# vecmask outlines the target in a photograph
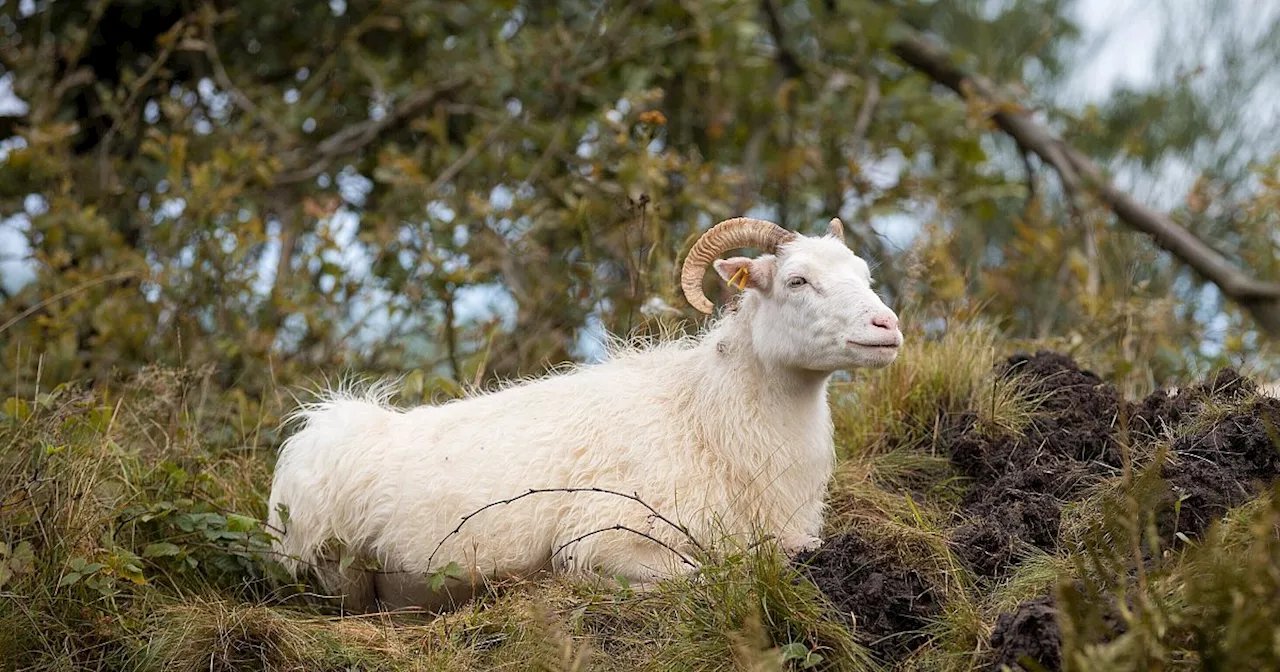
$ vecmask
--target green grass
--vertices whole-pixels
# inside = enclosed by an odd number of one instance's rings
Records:
[[[971,670],[982,662],[995,618],[1027,599],[1055,592],[1067,607],[1063,627],[1070,669],[1189,669],[1210,658],[1245,668],[1274,659],[1280,606],[1280,515],[1266,496],[1239,508],[1204,538],[1137,571],[1128,540],[1142,536],[1141,498],[1122,476],[1106,480],[1064,510],[1066,548],[1057,554],[1033,553],[1003,580],[979,579],[966,570],[947,544],[967,482],[953,471],[944,448],[949,424],[964,413],[992,436],[1018,435],[1036,415],[1038,403],[990,375],[1000,351],[992,331],[975,325],[934,340],[912,340],[898,363],[839,387],[833,394],[840,461],[832,487],[827,537],[851,531],[923,574],[943,608],[924,629],[930,642],[902,661],[878,661],[815,587],[768,544],[730,554],[694,580],[676,580],[642,593],[551,578],[524,584],[437,618],[414,613],[345,616],[289,583],[270,558],[263,521],[279,418],[290,406],[275,390],[257,400],[240,392],[211,389],[209,372],[148,371],[124,384],[92,393],[66,385],[28,399],[9,398],[0,408],[0,670],[794,670]],[[1129,633],[1104,643],[1093,637],[1105,601],[1069,588],[1080,577],[1136,604],[1123,618]],[[1209,407],[1196,422],[1210,423],[1244,407]],[[1146,445],[1142,466],[1156,459],[1156,448]]]

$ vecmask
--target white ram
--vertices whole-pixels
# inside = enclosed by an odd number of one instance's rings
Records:
[[[701,290],[703,274],[712,262],[720,278],[742,290],[735,305],[700,336],[616,353],[609,360],[440,405],[398,410],[368,396],[334,394],[297,412],[306,424],[286,441],[279,456],[269,503],[272,527],[285,530],[276,548],[293,574],[306,564],[318,565],[326,589],[345,594],[357,607],[434,602],[439,592],[403,598],[412,582],[452,561],[472,572],[449,586],[453,598],[491,580],[524,577],[546,570],[625,579],[642,585],[697,566],[689,552],[721,531],[745,541],[769,533],[790,553],[817,546],[834,456],[827,384],[835,370],[885,367],[895,360],[903,340],[897,317],[873,291],[869,266],[845,245],[840,220],[833,219],[827,236],[805,237],[763,220],[736,218],[719,223],[696,241],[682,268],[682,289],[692,305],[706,314],[714,309]],[[341,565],[325,550],[329,539],[380,562],[386,572],[372,579]],[[750,246],[764,252],[756,258],[717,259],[727,251]],[[540,492],[522,497],[529,490],[579,488],[610,490]]]

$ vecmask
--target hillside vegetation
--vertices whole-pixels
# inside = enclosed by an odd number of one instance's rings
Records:
[[[1259,396],[1252,382],[1229,368],[1178,392],[1131,400],[1063,354],[1009,351],[987,328],[955,327],[938,340],[911,339],[898,364],[834,386],[840,460],[824,547],[790,564],[769,544],[731,553],[695,580],[670,582],[647,594],[550,578],[478,600],[440,618],[414,613],[352,615],[283,576],[272,560],[262,522],[281,416],[295,404],[287,386],[258,397],[213,387],[209,370],[148,369],[117,385],[93,390],[69,384],[4,401],[0,433],[0,667],[6,670],[430,670],[438,669],[659,670],[992,670],[1030,657],[1048,670],[1273,669],[1279,664],[1280,516],[1273,485],[1280,472],[1280,401]]]
[[[1255,0],[1088,2],[1084,0],[554,0],[334,0],[294,4],[267,0],[0,0],[0,672],[72,670],[990,670],[1002,665],[1051,670],[1280,669],[1280,554],[1276,400],[1259,397],[1254,380],[1280,381],[1280,138],[1275,129],[1280,51],[1280,2]],[[838,457],[822,549],[789,561],[768,541],[715,558],[697,579],[668,582],[648,592],[547,578],[484,597],[438,619],[419,613],[356,615],[281,572],[263,519],[284,418],[320,387],[353,377],[394,383],[399,406],[433,403],[596,358],[605,336],[687,335],[705,319],[682,293],[678,272],[696,238],[719,221],[745,214],[809,235],[841,217],[849,246],[871,266],[876,291],[902,319],[907,346],[893,366],[833,381]],[[720,306],[738,291],[707,272],[703,289]]]

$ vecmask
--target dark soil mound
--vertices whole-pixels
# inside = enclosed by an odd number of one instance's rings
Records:
[[[1071,359],[1057,353],[1041,352],[1034,356],[1016,355],[997,366],[997,377],[1018,386],[1021,391],[1042,400],[1036,418],[1022,437],[992,437],[976,430],[973,415],[961,418],[951,445],[951,461],[974,480],[976,489],[1000,489],[1011,483],[1036,481],[1034,488],[1051,485],[1061,497],[1082,483],[1082,477],[1097,469],[1081,469],[1079,464],[1119,465],[1119,455],[1112,430],[1121,404],[1115,389],[1090,372],[1079,369]],[[1064,482],[1059,479],[1065,469],[1072,477]],[[1042,475],[1059,471],[1046,481]],[[1029,470],[1036,475],[1023,476]]]
[[[920,573],[906,566],[893,554],[877,549],[855,534],[846,534],[827,540],[819,550],[803,554],[797,560],[809,577],[845,616],[852,613],[854,629],[874,652],[887,658],[897,657],[910,651],[923,643],[925,636],[918,632],[941,607],[932,589]]]
[[[997,619],[990,640],[991,650],[983,657],[982,668],[992,672],[1000,670],[1003,664],[1011,670],[1043,669],[1051,672],[1062,668],[1062,637],[1058,622],[1060,608],[1054,596],[1047,595],[1021,602],[1012,612],[1002,613]],[[1083,584],[1077,581],[1071,589],[1076,595],[1076,607],[1085,609],[1084,613],[1070,614],[1066,617],[1075,626],[1077,638],[1099,644],[1111,642],[1126,632],[1128,628],[1113,599],[1106,595],[1088,594]],[[1030,669],[1018,663],[1028,660],[1034,665]],[[1129,609],[1135,608],[1133,602],[1129,599]]]
[[[979,574],[994,575],[1014,562],[1013,544],[1017,539],[1050,550],[1057,545],[1058,502],[1070,499],[1080,484],[1099,472],[1100,465],[1114,465],[1117,429],[1111,425],[1118,412],[1126,413],[1131,440],[1138,442],[1167,438],[1199,418],[1206,402],[1233,405],[1234,409],[1197,431],[1184,433],[1170,444],[1172,459],[1159,466],[1166,487],[1156,513],[1157,529],[1166,543],[1175,543],[1174,531],[1196,536],[1233,507],[1251,500],[1280,476],[1280,400],[1256,397],[1256,385],[1233,369],[1222,369],[1201,383],[1172,396],[1161,390],[1137,404],[1128,404],[1106,388],[1094,386],[1092,403],[1083,389],[1091,374],[1070,371],[1066,358],[1041,353],[1027,361],[1025,382],[1049,394],[1045,406],[1057,405],[1058,392],[1048,383],[1053,380],[1070,380],[1066,397],[1107,413],[1107,432],[1101,431],[1101,423],[1074,412],[1059,413],[1048,423],[1038,423],[1029,436],[1036,435],[1043,446],[1034,467],[1021,457],[1010,457],[1005,473],[989,484],[980,480],[964,501],[963,510],[978,517],[956,529],[953,538],[959,553]],[[1047,596],[1021,603],[1016,610],[999,616],[991,638],[990,670],[1023,669],[1018,663],[1025,655],[1048,671],[1061,669],[1061,638],[1053,599]],[[1108,614],[1096,635],[1105,641],[1125,630],[1117,614]],[[1072,439],[1062,442],[1044,431],[1047,427]]]
[[[1145,438],[1163,438],[1185,421],[1192,419],[1206,400],[1221,402],[1237,402],[1257,393],[1257,386],[1253,381],[1242,376],[1233,368],[1226,368],[1216,372],[1204,382],[1179,391],[1173,397],[1166,391],[1156,391],[1129,410],[1128,427],[1138,440]]]
[[[998,574],[1002,569],[1014,563],[1019,541],[1047,550],[1055,548],[1058,544],[1061,508],[1054,493],[1078,474],[1079,470],[1072,467],[1060,468],[1045,466],[1033,466],[1024,471],[1012,472],[1001,477],[991,487],[972,490],[963,505],[964,513],[972,519],[955,530],[952,537],[957,552],[977,574],[988,576]]]
[[[1061,508],[1059,502],[1071,498],[1090,482],[1119,463],[1119,452],[1112,428],[1122,403],[1114,388],[1089,371],[1082,370],[1069,358],[1058,353],[1040,352],[1033,356],[1018,354],[997,366],[997,378],[1017,384],[1025,393],[1041,399],[1040,412],[1023,437],[991,437],[975,430],[971,416],[951,445],[951,461],[976,481],[962,503],[962,513],[970,520],[953,531],[952,542],[957,553],[978,575],[998,576],[1015,561],[1017,545],[1024,543],[1051,551],[1058,546]]]
[[[1018,384],[1022,391],[1042,400],[1037,416],[1022,438],[992,437],[976,430],[972,414],[959,420],[951,442],[951,462],[975,480],[960,509],[967,521],[954,531],[951,539],[958,555],[980,576],[998,576],[1015,563],[1017,546],[1025,543],[1051,552],[1058,547],[1061,503],[1073,499],[1090,483],[1115,472],[1121,464],[1119,420],[1124,419],[1133,445],[1165,437],[1197,416],[1206,402],[1237,405],[1257,394],[1257,385],[1229,367],[1174,395],[1160,390],[1136,405],[1122,399],[1113,387],[1062,354],[1042,351],[1034,355],[1018,354],[997,366],[997,378]],[[1158,515],[1159,532],[1171,540],[1174,530],[1196,535],[1228,509],[1254,497],[1266,483],[1280,476],[1280,456],[1266,426],[1280,427],[1276,419],[1280,401],[1261,399],[1243,412],[1230,415],[1203,432],[1173,442],[1174,460],[1161,470],[1169,486]]]
[[[1171,538],[1175,531],[1197,536],[1230,508],[1241,505],[1259,494],[1280,476],[1280,399],[1259,398],[1221,418],[1198,432],[1178,438],[1171,447],[1175,457],[1161,466],[1161,476],[1169,486],[1157,518],[1157,529],[1163,538]],[[1247,386],[1241,386],[1241,395],[1251,393]]]
[[[1069,459],[1079,461],[1100,461],[1113,465],[1121,464],[1112,432],[1121,402],[1117,390],[1090,371],[1080,369],[1073,360],[1061,354],[1042,351],[1033,356],[1021,354],[1009,358],[999,373],[1002,378],[1018,377],[1018,382],[1026,392],[1043,399],[1036,421],[1028,431],[1026,443],[1030,449],[1014,454],[1015,465],[1022,467],[1035,460],[1039,445],[1048,459]]]
[[[954,552],[977,576],[1002,577],[1017,561],[1026,546],[1056,553],[1060,546],[1062,506],[1079,498],[1090,485],[1120,474],[1122,445],[1132,446],[1137,474],[1156,475],[1148,470],[1157,442],[1169,440],[1170,460],[1158,466],[1160,479],[1143,480],[1157,487],[1147,504],[1155,505],[1157,528],[1168,544],[1175,543],[1174,531],[1196,536],[1228,510],[1255,497],[1280,476],[1280,400],[1257,397],[1256,384],[1229,367],[1175,394],[1160,390],[1135,404],[1121,398],[1116,389],[1062,354],[1045,352],[1015,355],[996,366],[997,384],[1011,384],[1041,400],[1038,411],[1022,436],[993,436],[979,428],[974,412],[950,419],[943,435],[952,464],[972,481],[960,502],[958,524],[949,537]],[[829,539],[821,550],[803,557],[808,575],[842,611],[853,614],[859,636],[881,655],[893,659],[924,643],[919,631],[941,607],[924,576],[901,563],[895,555],[851,534]],[[1015,611],[999,616],[991,640],[990,669],[1006,665],[1015,670],[1024,654],[1050,671],[1061,667],[1061,640],[1053,598],[1044,597],[1022,603]],[[1108,616],[1089,637],[1111,638],[1124,629],[1115,615]]]
[[[998,618],[991,636],[992,655],[987,670],[999,671],[1005,664],[1012,670],[1025,670],[1019,663],[1026,657],[1050,672],[1061,669],[1061,633],[1056,620],[1057,612],[1053,598],[1047,596],[1026,601],[1020,604],[1015,611],[1001,614]]]

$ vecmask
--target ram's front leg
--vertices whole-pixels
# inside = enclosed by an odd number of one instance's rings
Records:
[[[605,576],[624,578],[637,592],[651,590],[661,581],[684,576],[695,577],[701,570],[701,563],[690,554],[691,548],[678,549],[679,555],[652,542],[642,540],[635,543],[631,550],[612,563],[612,571]]]
[[[782,551],[790,558],[801,554],[816,551],[824,543],[820,537],[823,528],[825,504],[822,497],[813,497],[802,505],[796,515],[787,521],[776,534]]]
[[[801,554],[814,551],[821,547],[823,541],[818,537],[806,534],[793,534],[783,538],[780,543],[783,552],[789,557],[795,557]]]

